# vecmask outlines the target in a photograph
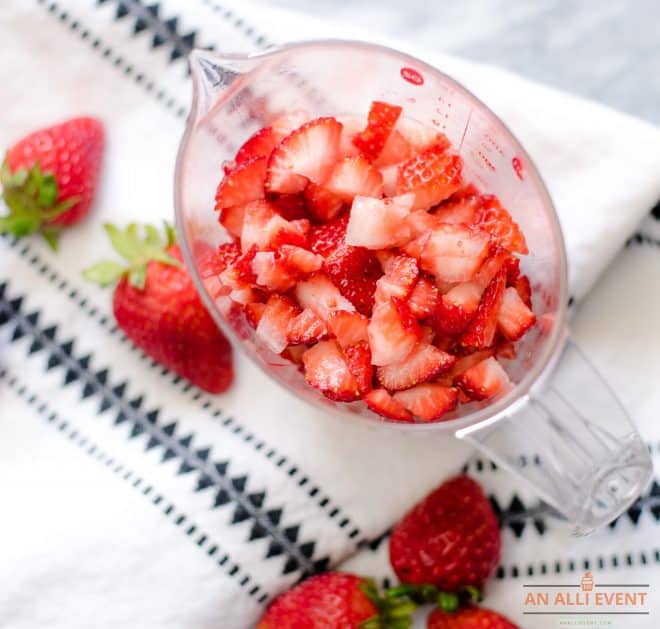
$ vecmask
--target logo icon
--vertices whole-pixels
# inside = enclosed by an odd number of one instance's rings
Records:
[[[594,582],[593,577],[590,572],[586,571],[582,577],[581,582],[581,587],[582,591],[587,592],[591,592],[594,586]]]

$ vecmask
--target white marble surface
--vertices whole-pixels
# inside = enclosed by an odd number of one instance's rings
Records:
[[[660,125],[660,0],[466,0],[314,0],[262,0],[273,5],[303,11],[319,17],[330,18],[441,50],[502,66],[531,78],[604,103]]]

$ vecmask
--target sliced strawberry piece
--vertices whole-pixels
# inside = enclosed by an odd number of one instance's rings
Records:
[[[405,253],[419,261],[421,258],[425,248],[430,239],[431,231],[427,231],[407,243],[401,248]]]
[[[359,395],[362,396],[372,389],[373,369],[371,362],[371,354],[369,346],[365,340],[358,343],[351,345],[343,349],[344,358],[348,367],[356,382]]]
[[[488,349],[486,350],[480,350],[459,358],[452,368],[442,375],[442,377],[437,381],[448,386],[453,386],[454,380],[455,378],[477,364],[492,356],[494,353],[494,349]]]
[[[275,291],[284,292],[291,288],[295,285],[298,276],[296,272],[276,257],[274,252],[266,251],[260,251],[255,254],[251,264],[251,269],[255,277],[256,284],[270,291]]]
[[[437,280],[451,283],[468,281],[473,278],[489,251],[489,236],[483,232],[458,225],[450,225],[442,224],[432,231],[421,253],[420,260],[420,268],[433,274]]]
[[[288,343],[288,330],[290,322],[301,310],[288,298],[277,294],[272,294],[269,298],[262,313],[256,329],[256,334],[271,351],[278,353],[284,350]]]
[[[284,244],[279,247],[279,254],[281,262],[296,273],[300,277],[317,271],[323,266],[323,257],[298,246]]]
[[[497,323],[498,314],[502,301],[505,289],[506,277],[505,271],[501,270],[493,279],[484,292],[476,312],[466,329],[459,338],[459,343],[463,348],[474,350],[488,348],[493,344]]]
[[[505,266],[507,277],[507,286],[515,286],[520,276],[520,259],[512,255],[505,261]]]
[[[342,199],[325,187],[309,182],[304,191],[304,197],[309,214],[316,220],[322,222],[330,221],[337,217],[341,212],[344,206]]]
[[[268,195],[268,200],[275,211],[286,220],[291,221],[301,219],[309,219],[310,217],[305,200],[302,194],[298,193],[294,194],[274,194]]]
[[[256,247],[253,246],[244,253],[239,256],[234,262],[230,264],[220,273],[219,278],[223,285],[231,289],[238,290],[246,288],[255,283],[256,279],[251,266],[257,251]]]
[[[531,309],[532,308],[531,295],[531,287],[530,282],[528,276],[522,275],[516,280],[514,285],[521,299],[526,306]]]
[[[258,302],[252,302],[245,304],[245,311],[246,317],[249,323],[253,328],[257,328],[259,322],[261,318],[266,307],[266,304]]]
[[[376,373],[378,381],[381,385],[390,391],[403,390],[434,379],[439,375],[452,367],[456,362],[457,358],[441,350],[430,344],[420,342],[403,361],[385,366],[378,367]]]
[[[344,297],[350,301],[361,314],[370,315],[373,307],[377,281],[382,275],[380,264],[372,252],[365,248],[352,246],[344,243],[335,248],[325,259],[323,269]]]
[[[447,153],[445,147],[437,145],[427,149],[399,166],[396,194],[414,193],[415,197],[413,209],[428,209],[452,195],[461,185],[462,160],[459,156]]]
[[[388,137],[378,157],[373,161],[374,165],[382,169],[396,165],[409,159],[413,156],[413,150],[411,146],[400,132],[394,129]]]
[[[353,143],[353,139],[359,132],[365,128],[366,122],[364,116],[337,116],[337,119],[343,126],[339,147],[338,158],[351,157],[359,155],[360,151]]]
[[[245,210],[245,206],[241,205],[239,205],[219,209],[219,221],[231,236],[240,238],[242,232]]]
[[[406,227],[403,219],[410,213],[414,200],[414,195],[403,195],[391,198],[379,199],[357,196],[353,202],[346,232],[346,243],[371,249],[382,249],[400,245],[410,240],[410,232]]]
[[[254,158],[263,157],[269,157],[271,153],[282,138],[277,136],[271,127],[264,127],[255,133],[241,146],[236,154],[235,161],[238,164]]]
[[[408,299],[408,305],[413,315],[419,319],[423,319],[431,316],[436,311],[440,297],[439,290],[433,281],[428,276],[421,276],[415,285]]]
[[[433,127],[407,117],[400,117],[395,126],[395,130],[398,131],[409,145],[414,154],[420,153],[431,147],[438,147],[444,150],[450,147],[450,142],[448,138]]]
[[[235,242],[227,242],[219,246],[215,253],[211,248],[207,254],[202,257],[197,256],[197,264],[200,269],[201,275],[204,278],[212,276],[216,276],[222,272],[229,266],[236,262],[241,254],[241,250],[239,244]]]
[[[393,397],[395,401],[399,402],[416,417],[424,421],[438,421],[442,416],[456,408],[458,397],[458,390],[452,387],[446,387],[442,385],[433,383],[427,383],[418,385],[412,388],[396,392]]]
[[[524,235],[517,224],[506,209],[502,207],[497,197],[492,195],[482,196],[483,206],[476,211],[474,224],[491,235],[496,243],[510,251],[522,254],[527,254],[528,250]]]
[[[333,400],[346,402],[355,400],[360,397],[358,383],[348,367],[346,360],[339,346],[335,340],[326,340],[318,343],[306,351],[302,357],[307,382],[313,387],[318,389],[327,397]]]
[[[416,238],[437,228],[440,228],[443,223],[435,215],[423,210],[415,210],[406,217],[405,221],[410,230],[412,238]]]
[[[306,123],[312,119],[309,113],[303,110],[294,110],[286,113],[273,120],[271,127],[275,136],[279,142]]]
[[[393,297],[401,299],[407,299],[413,290],[418,277],[419,271],[416,260],[408,255],[400,254],[389,259],[384,267],[385,273],[376,283],[375,290],[375,302],[379,304],[387,302]]]
[[[466,370],[454,379],[455,384],[468,396],[474,400],[484,400],[492,397],[502,391],[506,390],[511,386],[511,382],[506,372],[494,357],[489,357]]]
[[[508,279],[509,271],[516,264],[509,261],[513,259],[510,252],[495,244],[491,244],[489,256],[484,261],[478,271],[475,275],[474,280],[480,287],[485,288],[500,270],[504,268]]]
[[[396,188],[398,176],[398,165],[395,164],[379,168],[383,184],[383,191],[386,196],[391,197],[396,195]]]
[[[498,359],[509,360],[516,360],[517,354],[514,343],[510,342],[502,342],[497,345],[495,349],[495,355]]]
[[[356,312],[348,312],[341,310],[330,313],[327,322],[328,326],[331,332],[336,338],[340,346],[344,348],[354,345],[362,341],[368,341],[367,326],[369,322],[368,318]]]
[[[364,396],[364,400],[369,408],[376,413],[388,419],[405,422],[413,422],[412,414],[399,402],[394,399],[385,388],[372,389],[372,390]]]
[[[383,181],[380,171],[363,156],[359,155],[355,157],[347,157],[337,163],[324,187],[343,201],[351,203],[355,196],[362,196],[378,198],[383,197]]]
[[[429,318],[429,322],[436,331],[442,335],[455,336],[460,334],[466,329],[477,310],[483,290],[475,282],[467,282],[456,286],[440,297],[436,310]]]
[[[264,198],[264,183],[267,161],[266,157],[255,157],[236,165],[222,180],[217,189],[215,199],[215,209],[220,210],[227,207],[240,206]]]
[[[289,344],[310,344],[328,338],[329,334],[328,330],[324,322],[317,316],[313,310],[309,308],[305,308],[302,312],[289,321],[287,336]]]
[[[368,120],[367,127],[353,138],[354,145],[367,157],[371,160],[376,159],[381,152],[401,113],[402,108],[398,106],[379,101],[373,101],[368,114]]]
[[[320,272],[313,275],[306,280],[298,282],[295,288],[295,295],[300,305],[304,308],[311,308],[323,321],[328,321],[332,312],[339,310],[345,310],[349,312],[355,311],[355,308],[351,302],[341,295],[338,289],[327,276]]]
[[[284,358],[298,365],[302,365],[302,357],[305,352],[309,349],[306,345],[301,344],[299,345],[288,345],[283,351],[280,355]]]
[[[374,365],[382,366],[403,361],[410,353],[421,337],[421,330],[416,320],[409,310],[404,302],[393,298],[388,302],[377,305],[374,309],[368,328],[369,343],[372,354],[372,361]]]
[[[309,237],[309,242],[310,248],[313,252],[325,257],[339,245],[345,241],[345,236],[349,218],[348,213],[326,224],[320,225],[313,225],[310,230]]]
[[[284,139],[272,153],[268,161],[265,183],[265,189],[269,192],[292,193],[303,191],[309,180],[319,184],[324,182],[329,175],[337,158],[342,125],[333,118],[327,117],[310,121],[294,131]]]
[[[507,340],[511,341],[515,341],[521,338],[536,322],[536,317],[523,301],[514,286],[504,289],[504,296],[498,313],[497,320],[498,328]]]
[[[474,222],[477,210],[482,207],[482,201],[481,196],[476,188],[471,184],[451,195],[447,200],[446,200],[432,210],[434,216],[436,216],[440,221],[451,224],[459,224],[470,225]]]
[[[256,201],[246,205],[241,238],[241,245],[244,251],[255,245],[260,250],[275,248],[283,244],[306,245],[310,224],[308,220],[304,219],[288,221],[281,217],[267,201]]]

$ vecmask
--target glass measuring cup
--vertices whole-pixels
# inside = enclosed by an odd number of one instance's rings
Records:
[[[549,195],[533,163],[515,137],[483,103],[451,78],[419,60],[382,46],[348,41],[321,41],[291,44],[256,55],[218,55],[195,50],[190,58],[194,89],[192,109],[178,155],[175,182],[176,216],[184,257],[204,301],[219,325],[266,373],[301,398],[345,416],[411,431],[449,431],[477,446],[500,465],[515,472],[572,524],[575,534],[585,534],[615,518],[633,502],[650,479],[651,464],[647,448],[613,393],[568,337],[566,313],[567,295],[566,256],[560,226]],[[219,280],[205,270],[205,255],[227,238],[213,211],[213,200],[223,161],[231,159],[245,138],[283,113],[302,108],[311,117],[365,113],[374,99],[402,105],[405,115],[443,131],[464,160],[464,178],[485,192],[496,194],[525,233],[531,254],[521,259],[521,270],[531,279],[537,325],[518,345],[518,357],[506,365],[515,387],[492,401],[463,405],[437,423],[399,425],[380,420],[361,403],[333,403],[307,384],[295,365],[268,350],[259,342],[239,307],[218,292]]]

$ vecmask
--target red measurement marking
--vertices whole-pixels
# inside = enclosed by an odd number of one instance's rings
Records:
[[[424,79],[422,75],[416,70],[410,67],[402,67],[400,71],[401,77],[405,80],[412,84],[417,85],[421,85],[424,83]]]
[[[519,157],[515,157],[513,158],[512,159],[512,166],[516,174],[520,180],[523,180],[523,167],[521,159]]]
[[[494,165],[485,154],[478,150],[478,154],[484,163],[491,171],[495,172],[496,170],[495,166]]]

